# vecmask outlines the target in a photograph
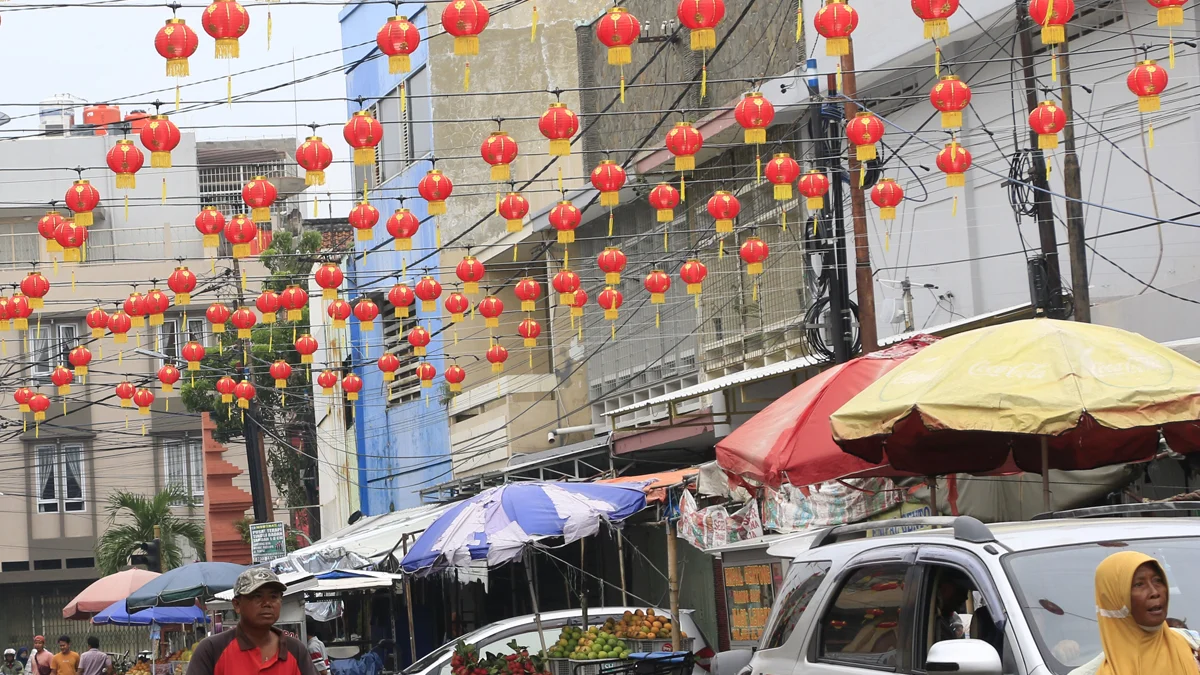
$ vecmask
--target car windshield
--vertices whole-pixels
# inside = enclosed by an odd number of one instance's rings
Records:
[[[1200,557],[1196,557],[1197,543],[1196,538],[1175,538],[1101,542],[1018,553],[1007,557],[1005,561],[1026,618],[1047,666],[1057,675],[1066,675],[1076,667],[1089,661],[1102,652],[1096,616],[1094,572],[1104,558],[1118,551],[1138,551],[1153,557],[1160,562],[1168,578],[1169,590],[1168,622],[1186,624],[1189,619],[1200,626]]]

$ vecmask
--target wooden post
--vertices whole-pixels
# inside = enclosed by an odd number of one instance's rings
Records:
[[[855,268],[859,321],[859,333],[864,355],[878,350],[874,286],[869,250],[869,240],[864,190],[860,183],[860,172],[866,169],[866,162],[860,162],[852,150],[848,155],[849,184],[855,252]],[[846,99],[844,110],[846,120],[853,120],[859,109],[856,101],[857,93],[853,42],[851,38],[849,53],[841,57],[843,92]]]
[[[666,524],[667,546],[667,558],[669,589],[669,598],[672,623],[671,637],[673,650],[679,652],[681,644],[681,637],[679,623],[679,588],[677,540],[675,523],[671,521],[668,514],[665,520]]]

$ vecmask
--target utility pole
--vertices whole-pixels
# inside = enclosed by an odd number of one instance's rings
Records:
[[[1052,317],[1058,317],[1062,299],[1061,277],[1055,228],[1044,154],[1038,148],[1036,132],[1030,129],[1029,138],[1032,160],[1031,175],[1027,177],[1034,187],[1034,200],[1039,232],[1040,247],[1045,258],[1050,306],[1048,314]],[[1027,104],[1027,113],[1032,113],[1038,105],[1038,94],[1034,69],[1032,39],[1031,35],[1033,23],[1029,17],[1027,0],[1016,0],[1016,6],[1021,60]]]
[[[243,411],[243,436],[246,447],[248,476],[250,480],[251,492],[255,522],[262,523],[273,521],[273,514],[270,504],[270,490],[264,444],[257,420],[258,403],[256,398],[249,400],[249,407]],[[241,285],[242,273],[239,261],[234,258],[233,263],[234,282],[237,292],[238,307],[245,307],[245,300]],[[245,363],[243,365],[243,379],[252,380],[252,371],[249,359],[251,348],[248,339],[242,344]]]
[[[1061,105],[1066,117],[1066,124],[1063,131],[1065,152],[1063,177],[1066,202],[1068,249],[1071,271],[1071,281],[1075,321],[1091,323],[1084,222],[1080,165],[1076,150],[1076,140],[1073,121],[1073,96],[1068,41],[1064,40],[1060,46],[1058,58],[1059,77],[1061,82]]]
[[[854,153],[850,153],[848,162],[850,181],[850,193],[856,261],[856,288],[858,304],[859,333],[864,355],[878,350],[874,289],[874,280],[871,268],[864,191],[859,180],[860,172],[865,169]],[[846,100],[844,106],[846,120],[853,120],[859,109],[856,102],[857,92],[853,40],[849,38],[849,51],[841,59],[843,90]]]
[[[832,195],[826,209],[829,219],[833,252],[828,287],[830,301],[829,322],[834,354],[836,363],[844,363],[852,359],[853,336],[848,294],[848,272],[845,239],[842,175],[841,159],[841,136],[839,126],[835,121],[822,122],[822,106],[818,105],[810,120],[810,132],[814,140],[824,137],[825,143],[816,145],[817,159],[830,175]],[[838,93],[835,75],[831,74],[826,77],[831,99]]]

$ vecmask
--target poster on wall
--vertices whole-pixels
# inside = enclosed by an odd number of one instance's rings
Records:
[[[286,537],[285,523],[280,522],[266,522],[262,523],[251,523],[249,527],[252,558],[254,564],[265,563],[283,557],[287,554],[285,541]]]
[[[766,625],[778,586],[782,581],[782,565],[778,562],[727,566],[723,567],[729,630],[731,643],[757,644]]]

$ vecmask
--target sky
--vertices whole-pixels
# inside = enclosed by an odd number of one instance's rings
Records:
[[[165,4],[151,4],[151,0],[68,0],[60,6],[42,5],[40,0],[16,0],[0,3],[0,63],[5,63],[0,110],[14,119],[0,130],[0,139],[37,129],[37,103],[49,97],[66,93],[92,103],[117,103],[123,115],[134,108],[153,110],[152,101],[162,100],[164,113],[174,110],[174,79],[165,75],[165,61],[154,49],[154,36],[172,14]],[[233,95],[290,82],[332,69],[332,74],[256,96],[252,101],[237,101],[179,115],[175,120],[184,131],[193,128],[199,140],[305,137],[311,131],[303,125],[313,122],[330,125],[317,131],[329,142],[338,160],[350,157],[339,131],[347,116],[344,100],[306,102],[345,96],[338,14],[343,4],[246,3],[251,19],[250,29],[240,42],[240,59],[214,60],[214,41],[201,29],[200,18],[205,4],[184,0],[178,14],[197,32],[201,45],[190,61],[190,77],[181,79],[183,105],[197,101],[223,101],[226,96],[226,75],[233,72]],[[349,167],[335,163],[328,175],[330,189],[350,189]],[[267,11],[273,24],[269,49],[267,42]],[[258,68],[263,70],[241,75],[236,73]],[[213,78],[219,80],[206,84],[192,84]],[[82,110],[76,112],[77,123],[82,121]],[[287,125],[258,128],[251,125]]]

